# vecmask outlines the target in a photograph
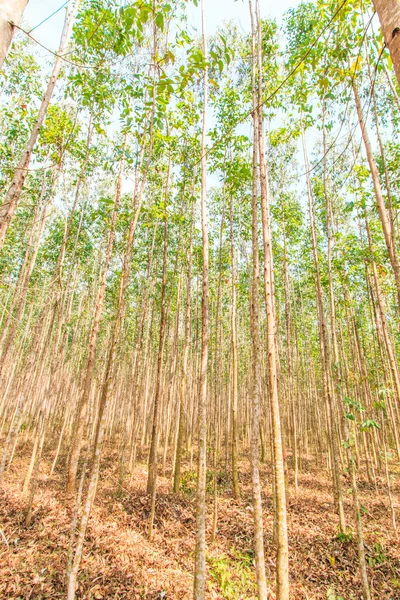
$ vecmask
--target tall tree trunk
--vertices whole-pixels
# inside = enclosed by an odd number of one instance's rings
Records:
[[[379,173],[372,150],[367,130],[362,111],[360,99],[357,87],[354,81],[352,85],[357,113],[362,135],[373,184],[375,197],[382,228],[387,249],[390,261],[394,274],[397,291],[397,297],[398,307],[400,311],[400,264],[396,244],[396,238],[391,219],[386,208],[379,178]]]
[[[202,274],[202,318],[200,380],[198,402],[198,463],[196,509],[196,537],[194,583],[194,600],[204,600],[205,596],[206,570],[206,451],[207,419],[206,415],[207,405],[207,385],[209,325],[209,257],[208,222],[206,193],[207,171],[206,148],[207,118],[208,90],[208,59],[206,35],[205,31],[204,0],[202,0],[201,8],[202,22],[202,32],[203,52],[206,63],[204,68],[203,91],[203,118],[201,144],[201,220],[203,257]]]
[[[187,413],[188,403],[186,400],[187,390],[187,377],[190,342],[191,311],[192,295],[192,265],[193,243],[194,213],[194,202],[192,206],[189,250],[186,291],[186,305],[184,331],[184,343],[182,365],[182,370],[179,402],[178,423],[178,435],[176,449],[173,488],[174,493],[179,493],[180,483],[181,460],[183,448],[184,425],[185,415]]]
[[[252,180],[252,278],[250,298],[250,305],[252,352],[252,367],[251,374],[252,378],[251,395],[252,406],[250,452],[252,488],[252,496],[254,520],[254,542],[255,566],[258,596],[258,600],[267,600],[269,596],[267,586],[265,566],[263,516],[259,464],[260,413],[261,368],[260,361],[260,330],[259,271],[258,214],[257,198],[258,186],[257,159],[258,149],[258,129],[256,83],[256,52],[255,29],[252,0],[249,0],[249,5],[251,21],[252,49],[252,103],[253,111],[252,115],[253,127]]]
[[[155,112],[157,69],[152,67],[154,73],[152,91],[152,102],[149,119],[145,121],[143,128],[148,137],[148,144],[143,140],[137,167],[133,197],[133,206],[134,214],[129,226],[118,293],[116,314],[112,324],[109,345],[105,360],[106,362],[98,407],[97,423],[93,436],[93,454],[88,486],[73,559],[71,563],[71,567],[68,571],[68,600],[74,600],[78,573],[82,556],[86,530],[96,492],[103,441],[105,435],[107,410],[114,369],[115,358],[121,325],[125,310],[125,299],[131,271],[133,250],[136,230],[142,206],[144,190],[152,156],[153,144],[153,129]],[[156,26],[153,18],[153,62],[154,64],[157,49]],[[153,3],[153,12],[155,12],[155,3]],[[145,152],[147,148],[147,156],[145,161]]]
[[[96,300],[92,327],[90,335],[88,354],[82,392],[78,405],[75,418],[75,424],[72,438],[67,483],[67,489],[68,493],[72,493],[75,488],[76,477],[84,432],[87,407],[91,391],[95,364],[98,334],[103,310],[104,298],[114,244],[115,230],[121,193],[121,188],[123,169],[123,161],[121,159],[114,198],[114,202],[103,268]]]
[[[372,0],[380,21],[385,42],[390,52],[391,57],[398,82],[400,87],[400,4],[398,0]]]
[[[19,25],[23,14],[29,0],[0,0],[0,70],[6,58],[15,32],[15,25]]]
[[[292,424],[292,452],[294,475],[294,479],[295,495],[298,491],[298,456],[297,433],[297,408],[295,400],[293,370],[292,347],[292,320],[290,300],[290,291],[288,269],[286,232],[284,235],[284,254],[283,258],[284,278],[285,319],[286,329],[286,347],[288,378],[288,390],[289,404],[288,408]]]
[[[238,392],[238,352],[236,312],[237,311],[236,288],[235,246],[234,241],[233,216],[233,201],[231,196],[230,203],[230,231],[231,253],[231,277],[232,295],[231,322],[232,370],[232,402],[231,411],[232,421],[231,425],[232,437],[232,446],[231,454],[232,468],[233,494],[236,499],[240,497],[238,477],[238,448],[237,437],[238,439],[237,424]]]
[[[340,469],[339,464],[339,451],[335,415],[335,397],[334,399],[330,375],[330,366],[328,336],[324,308],[322,287],[319,263],[315,217],[314,198],[309,175],[310,169],[307,152],[304,131],[302,131],[302,139],[305,167],[307,174],[307,186],[311,237],[315,271],[315,282],[317,301],[317,308],[323,379],[324,393],[329,423],[328,428],[328,438],[330,446],[330,454],[332,462],[333,490],[339,517],[339,523],[341,532],[346,532],[346,527],[345,516],[343,506],[343,498]]]
[[[393,208],[393,197],[391,189],[384,144],[381,132],[381,128],[379,122],[379,116],[377,104],[377,98],[375,90],[374,81],[368,51],[367,41],[365,39],[365,52],[367,59],[368,73],[371,86],[371,96],[373,101],[374,117],[376,133],[382,161],[382,166],[384,174],[384,178],[387,200],[387,208],[391,234],[393,242],[393,250],[395,262],[398,262],[398,252],[397,248],[398,234],[398,229],[396,233],[394,209]]]
[[[0,250],[3,246],[7,230],[18,204],[25,181],[27,176],[32,154],[37,142],[40,130],[43,124],[49,104],[51,100],[60,70],[63,63],[62,55],[65,53],[71,37],[74,21],[80,4],[80,0],[70,0],[66,13],[60,44],[53,70],[31,134],[22,155],[10,186],[4,201],[0,208]]]
[[[154,495],[157,475],[158,453],[158,434],[159,416],[162,382],[162,372],[164,348],[166,329],[166,297],[167,275],[168,230],[168,223],[167,216],[165,216],[164,224],[163,268],[162,273],[161,296],[160,329],[157,362],[156,385],[155,389],[153,409],[153,417],[151,435],[151,441],[148,464],[147,494]],[[167,176],[166,193],[166,198],[168,198],[168,192],[170,172],[170,161],[169,163]]]
[[[214,414],[210,417],[209,422],[214,424],[210,433],[211,437],[213,469],[213,513],[211,541],[214,543],[218,525],[218,488],[217,465],[219,449],[219,440],[221,428],[220,420],[222,411],[221,408],[221,398],[223,375],[223,342],[222,309],[222,287],[223,271],[222,264],[223,242],[223,236],[225,221],[225,185],[222,190],[222,207],[219,231],[218,258],[218,279],[216,305],[214,310],[215,324],[215,339],[214,348],[210,353],[214,358],[214,369],[212,405],[214,408]],[[229,449],[229,445],[231,437],[230,432],[231,414],[230,410],[231,404],[231,388],[227,389],[227,414],[223,414],[226,425],[225,432],[225,468],[228,472]],[[229,373],[228,378],[229,383],[231,379]],[[224,163],[225,165],[226,153],[225,151]]]
[[[275,493],[276,502],[277,550],[276,573],[277,586],[276,590],[277,600],[289,600],[288,546],[285,474],[278,389],[277,325],[276,320],[273,261],[270,216],[270,206],[267,169],[264,151],[263,126],[262,81],[262,34],[258,0],[256,0],[258,33],[258,140],[261,196],[261,206],[263,241],[264,257],[264,289],[267,323],[267,350],[269,385],[268,390],[272,421],[272,429]]]
[[[160,327],[155,390],[154,397],[150,452],[149,451],[148,468],[147,494],[151,494],[151,512],[149,520],[148,536],[150,540],[152,536],[155,509],[156,491],[158,460],[159,416],[162,391],[162,376],[163,360],[166,331],[166,302],[167,268],[168,236],[168,220],[165,214],[164,221],[163,269],[162,273]],[[169,160],[167,176],[166,191],[166,205],[168,201],[169,178],[170,174],[171,160]]]

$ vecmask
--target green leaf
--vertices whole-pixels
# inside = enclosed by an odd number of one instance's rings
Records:
[[[164,17],[163,13],[159,12],[156,16],[155,19],[155,23],[158,28],[162,31],[164,30]]]

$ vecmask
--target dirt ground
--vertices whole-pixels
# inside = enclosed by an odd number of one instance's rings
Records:
[[[182,492],[178,498],[171,491],[171,476],[159,477],[154,537],[150,543],[145,536],[151,500],[145,496],[146,466],[139,463],[132,477],[127,476],[122,493],[117,493],[118,459],[109,450],[103,460],[97,495],[88,528],[79,578],[78,599],[191,599],[195,520],[195,472],[184,470]],[[28,451],[26,456],[16,458],[3,480],[0,491],[0,599],[65,599],[65,571],[74,503],[65,493],[62,462],[52,477],[48,478],[51,462],[43,461],[31,528],[24,527],[24,500],[21,489],[29,458]],[[291,598],[295,600],[358,600],[362,598],[357,562],[357,546],[353,535],[338,536],[338,520],[333,509],[330,483],[325,472],[315,472],[315,461],[310,461],[299,475],[299,490],[295,496],[289,465],[289,507],[288,514],[291,590]],[[225,470],[218,471],[218,530],[215,541],[211,543],[213,500],[211,472],[208,488],[208,599],[256,599],[252,546],[252,512],[248,463],[244,459],[240,465],[241,500],[233,501],[229,478]],[[375,487],[360,477],[360,490],[370,583],[375,600],[400,600],[400,545],[392,531],[389,507],[384,479],[379,479],[376,494]],[[267,574],[273,600],[275,550],[272,537],[271,473],[264,464],[262,471],[264,502],[265,550]],[[352,500],[345,485],[347,518],[350,529],[354,531]],[[393,480],[393,495],[398,509],[399,485]]]

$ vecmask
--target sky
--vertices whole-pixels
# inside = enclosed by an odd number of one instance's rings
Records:
[[[224,21],[235,20],[245,31],[249,31],[249,19],[248,0],[205,0],[206,29],[209,34],[213,34]],[[63,9],[33,31],[31,35],[45,46],[53,50],[57,49],[61,33],[65,11]],[[65,0],[30,0],[26,9],[23,23],[33,29],[62,5]],[[287,9],[300,4],[300,0],[260,0],[261,13],[263,17],[273,17],[279,20]],[[200,8],[188,3],[188,12],[189,22],[195,29],[200,30]],[[47,54],[43,49],[43,58]]]

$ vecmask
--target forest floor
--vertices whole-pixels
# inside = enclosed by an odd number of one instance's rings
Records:
[[[171,493],[170,477],[159,477],[154,537],[150,543],[145,536],[151,501],[144,493],[146,482],[146,467],[139,463],[131,480],[127,476],[122,494],[117,494],[118,461],[111,451],[106,451],[94,507],[87,531],[77,597],[87,599],[191,599],[195,524],[195,471],[183,472],[183,490],[179,498]],[[64,488],[63,467],[61,463],[52,478],[47,477],[51,464],[43,460],[31,528],[24,527],[24,499],[21,492],[22,481],[29,461],[29,452],[25,456],[16,458],[4,478],[0,493],[0,598],[17,599],[65,598],[65,570],[70,528],[74,507]],[[337,536],[337,518],[333,510],[330,485],[326,472],[315,467],[315,461],[303,462],[298,492],[295,497],[289,471],[289,509],[288,513],[291,585],[291,597],[295,600],[359,600],[361,596],[357,559],[357,546],[354,538]],[[215,542],[210,543],[213,506],[212,484],[210,479],[208,506],[208,599],[256,599],[252,549],[252,515],[249,464],[244,460],[240,466],[241,500],[234,501],[229,479],[224,471],[219,472],[218,529]],[[360,489],[370,582],[375,600],[400,600],[400,545],[392,533],[386,490],[383,480],[378,482],[378,494],[372,485],[362,479]],[[273,590],[275,549],[272,540],[272,505],[270,485],[271,473],[263,465],[265,544],[267,575]],[[346,495],[346,510],[348,522],[354,530],[351,495]],[[399,500],[399,485],[393,489],[394,499]]]

